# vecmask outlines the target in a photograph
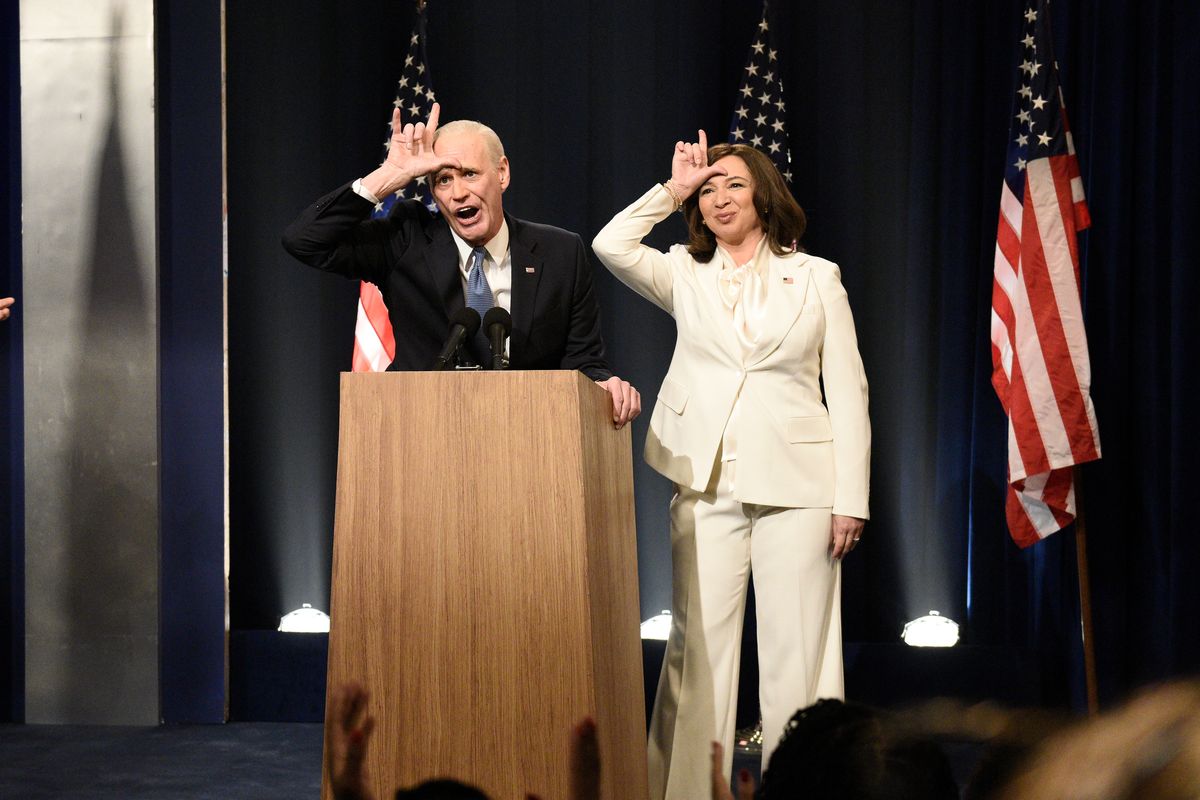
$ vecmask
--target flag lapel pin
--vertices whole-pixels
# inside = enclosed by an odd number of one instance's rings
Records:
[[[524,269],[527,274],[534,274],[536,270],[536,268],[532,266],[526,266]]]
[[[790,276],[784,276],[782,280],[784,284],[788,284],[789,285],[794,284],[794,278]]]

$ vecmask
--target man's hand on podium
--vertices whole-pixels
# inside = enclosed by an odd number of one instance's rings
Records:
[[[604,381],[597,381],[597,383],[611,394],[613,401],[613,421],[616,429],[621,429],[624,425],[637,417],[641,411],[641,400],[640,393],[628,382],[614,376]]]

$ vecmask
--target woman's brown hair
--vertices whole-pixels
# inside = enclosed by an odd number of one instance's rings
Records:
[[[708,165],[727,156],[739,156],[746,164],[753,182],[754,205],[769,245],[774,254],[783,255],[794,250],[802,250],[799,243],[806,228],[806,216],[788,189],[781,174],[767,155],[745,144],[727,144],[721,143],[708,148]],[[689,229],[688,252],[699,261],[708,262],[715,253],[716,241],[714,234],[705,226],[698,204],[699,194],[699,189],[684,201],[683,212]]]

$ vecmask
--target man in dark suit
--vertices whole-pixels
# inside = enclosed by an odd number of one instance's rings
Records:
[[[448,333],[451,318],[466,305],[487,308],[498,305],[511,311],[513,327],[509,343],[509,363],[516,369],[579,369],[611,393],[614,405],[614,422],[618,428],[641,413],[640,394],[627,382],[613,375],[605,360],[598,308],[584,245],[577,235],[558,228],[519,220],[504,213],[501,198],[510,181],[509,163],[497,134],[481,123],[458,120],[438,129],[439,106],[434,104],[428,123],[402,125],[399,108],[394,111],[388,157],[374,172],[329,194],[305,210],[283,235],[284,248],[309,266],[377,284],[388,307],[397,346],[391,370],[430,369]],[[415,201],[398,201],[386,219],[369,219],[381,199],[422,178],[429,181],[441,214],[435,215]]]

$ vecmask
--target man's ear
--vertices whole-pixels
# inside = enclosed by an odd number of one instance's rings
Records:
[[[502,192],[506,190],[510,182],[511,177],[509,161],[506,156],[502,156],[497,166],[500,184]]]

